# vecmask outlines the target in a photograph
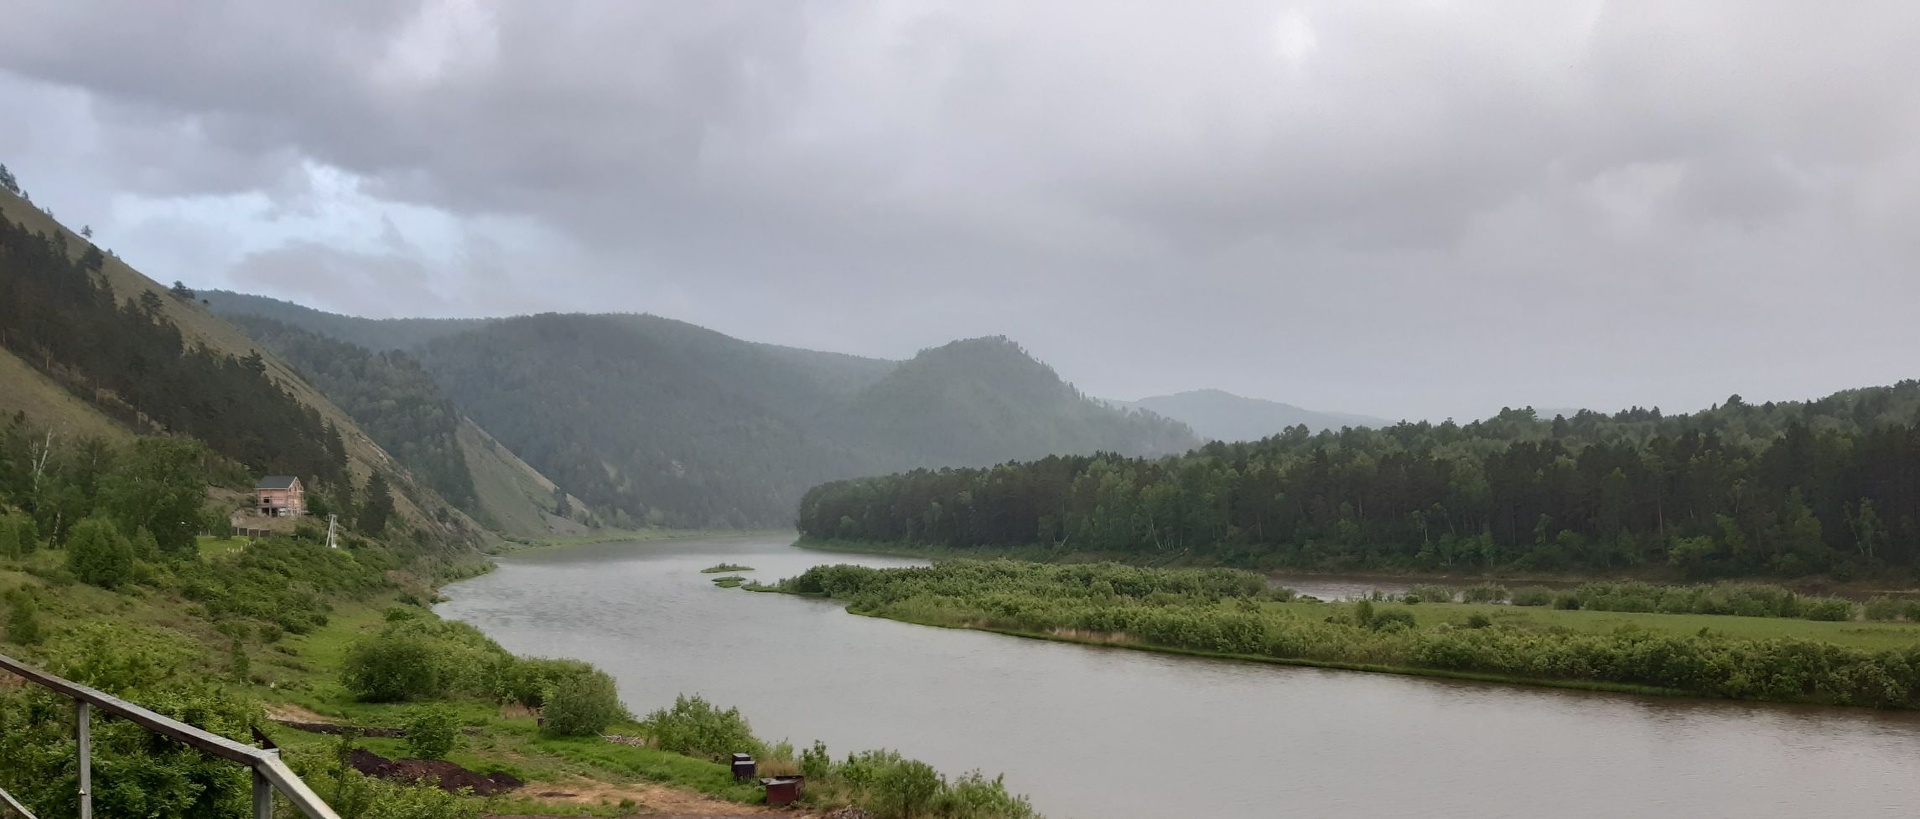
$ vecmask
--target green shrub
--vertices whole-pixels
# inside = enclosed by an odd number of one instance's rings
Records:
[[[419,634],[383,633],[356,642],[349,649],[342,670],[342,684],[356,699],[367,702],[396,702],[434,699],[446,695],[447,687],[443,655],[435,641]]]
[[[1376,615],[1372,601],[1363,599],[1354,604],[1352,610],[1352,617],[1354,624],[1364,627],[1370,627]]]
[[[132,544],[111,522],[102,518],[90,518],[75,524],[67,543],[69,569],[80,582],[109,589],[116,588],[129,580],[132,574],[134,557]]]
[[[1038,815],[1026,797],[1010,794],[1005,788],[1003,778],[998,776],[988,781],[979,771],[973,771],[957,779],[934,801],[933,815],[955,819],[1035,819]]]
[[[1475,612],[1467,619],[1466,624],[1469,628],[1478,629],[1486,628],[1492,625],[1491,619],[1484,614]]]
[[[825,779],[833,773],[834,765],[824,742],[816,740],[811,747],[800,752],[801,773],[811,780],[817,781]]]
[[[219,758],[188,751],[173,743],[158,740],[145,729],[125,720],[95,718],[92,730],[93,804],[94,816],[157,819],[194,819],[247,816],[251,782],[246,770]],[[0,760],[0,784],[39,816],[73,816],[74,795],[72,704],[63,698],[39,691],[16,691],[0,695]],[[161,714],[230,738],[244,738],[257,715],[247,703],[201,681],[174,678],[163,682],[147,679],[122,680],[133,685],[118,692]]]
[[[152,627],[99,621],[78,623],[52,636],[47,647],[49,657],[48,670],[73,681],[120,696],[131,696],[146,689],[178,687],[190,661],[203,654],[203,648],[181,633]]]
[[[1493,583],[1484,583],[1461,590],[1461,602],[1470,603],[1498,603],[1507,601],[1510,595],[1508,590],[1505,586]]]
[[[1416,626],[1416,620],[1412,613],[1404,610],[1394,609],[1379,612],[1373,616],[1367,626],[1375,631],[1388,632],[1410,630]]]
[[[516,658],[502,674],[502,689],[498,692],[500,696],[531,708],[544,707],[549,692],[562,681],[575,676],[594,673],[593,665],[578,660],[537,658]]]
[[[543,727],[549,733],[560,736],[597,736],[614,723],[631,717],[620,701],[614,680],[604,672],[596,670],[563,678],[553,686],[542,709]]]
[[[1581,601],[1577,594],[1569,593],[1562,593],[1554,596],[1552,600],[1552,604],[1555,609],[1562,610],[1577,610],[1581,608]]]
[[[39,548],[39,535],[33,518],[26,514],[14,514],[0,515],[0,558],[19,559],[31,556]]]
[[[7,638],[13,643],[24,646],[36,645],[45,637],[38,613],[38,604],[33,594],[25,589],[16,589],[8,595]]]
[[[643,724],[657,747],[673,752],[720,761],[737,752],[759,752],[761,745],[753,736],[749,724],[736,708],[720,710],[698,695],[690,696],[678,696],[672,708],[659,710],[649,714]]]
[[[1428,603],[1450,603],[1455,599],[1455,591],[1447,587],[1431,584],[1415,584],[1400,596],[1402,601],[1409,604]]]
[[[229,670],[235,682],[242,684],[248,683],[251,678],[250,658],[241,639],[236,637],[231,640],[229,648]]]
[[[1554,594],[1550,589],[1534,586],[1536,587],[1524,587],[1514,590],[1511,595],[1511,604],[1517,606],[1538,607],[1551,605],[1554,599]]]
[[[1821,599],[1808,599],[1801,604],[1800,616],[1805,619],[1819,621],[1848,621],[1853,619],[1854,605],[1849,601],[1837,598],[1825,598]]]
[[[416,758],[432,760],[444,759],[456,746],[461,735],[461,725],[457,713],[447,706],[437,705],[416,709],[407,719],[405,725],[405,741],[409,752]]]
[[[1890,621],[1898,619],[1902,613],[1902,607],[1900,602],[1884,596],[1878,596],[1867,601],[1862,608],[1865,619],[1875,621]]]
[[[872,785],[873,800],[880,816],[906,819],[927,814],[935,801],[948,788],[944,778],[928,764],[917,760],[903,759],[887,767]]]

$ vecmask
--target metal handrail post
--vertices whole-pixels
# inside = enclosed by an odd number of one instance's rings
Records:
[[[0,806],[10,809],[14,815],[23,819],[36,819],[33,813],[29,810],[7,791],[0,789]]]
[[[80,700],[75,700],[76,724],[76,738],[78,753],[78,783],[79,819],[92,819],[91,759],[90,717],[91,709],[90,703]]]
[[[76,721],[75,735],[78,747],[79,815],[82,819],[92,819],[91,754],[90,718],[95,708],[112,717],[125,720],[156,734],[215,757],[247,767],[253,773],[253,797],[256,819],[270,819],[276,792],[306,819],[340,819],[336,813],[284,763],[277,751],[252,747],[164,716],[143,707],[37,669],[5,655],[0,655],[0,669],[74,701]]]
[[[252,770],[253,795],[253,813],[254,819],[272,819],[274,789],[272,783],[262,771],[257,767]]]

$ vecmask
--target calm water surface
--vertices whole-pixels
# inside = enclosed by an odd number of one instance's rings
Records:
[[[1533,689],[1175,657],[908,625],[847,614],[831,602],[716,588],[699,569],[724,561],[755,566],[749,575],[774,580],[829,561],[893,567],[916,561],[882,557],[829,555],[792,549],[787,538],[744,538],[577,547],[502,559],[498,572],[451,586],[440,613],[475,624],[515,653],[587,659],[616,675],[628,706],[645,713],[685,691],[741,707],[762,737],[825,741],[835,752],[891,746],[953,774],[976,768],[1001,773],[1050,817],[1452,817],[1584,819],[1588,817],[1920,817],[1920,720],[1911,714],[1705,702]]]

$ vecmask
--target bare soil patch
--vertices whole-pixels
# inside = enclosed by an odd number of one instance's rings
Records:
[[[475,795],[490,796],[519,789],[525,784],[509,774],[499,771],[482,775],[445,760],[387,759],[364,749],[354,749],[349,757],[348,764],[363,774],[393,781],[424,784],[450,792],[457,792],[470,789]]]

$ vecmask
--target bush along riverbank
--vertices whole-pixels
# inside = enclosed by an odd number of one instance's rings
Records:
[[[1920,708],[1920,625],[1686,613],[1659,614],[1658,600],[1645,611],[1579,610],[1580,591],[1569,597],[1575,608],[1531,607],[1482,603],[1455,603],[1451,591],[1427,603],[1416,592],[1400,602],[1327,603],[1297,600],[1289,590],[1271,588],[1259,574],[1229,569],[1153,569],[1110,564],[1056,565],[1000,561],[951,561],[924,568],[876,569],[844,565],[817,567],[770,588],[845,601],[852,612],[923,624],[992,630],[1028,636],[1322,666],[1736,699],[1898,708]],[[1616,602],[1631,595],[1594,584],[1586,599]],[[1727,599],[1710,591],[1673,593],[1673,600]]]

